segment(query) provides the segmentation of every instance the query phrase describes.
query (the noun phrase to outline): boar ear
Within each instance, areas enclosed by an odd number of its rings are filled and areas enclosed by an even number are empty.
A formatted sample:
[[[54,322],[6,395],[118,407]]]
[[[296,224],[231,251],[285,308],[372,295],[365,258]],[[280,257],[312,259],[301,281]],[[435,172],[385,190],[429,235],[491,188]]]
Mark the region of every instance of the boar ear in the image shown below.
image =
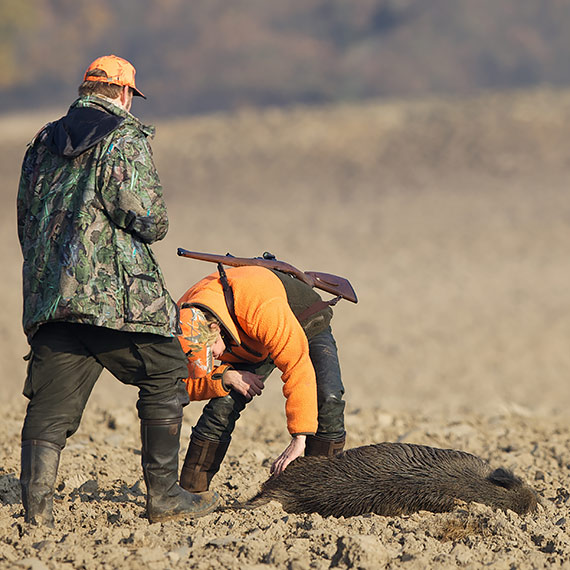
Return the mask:
[[[512,472],[506,469],[502,468],[496,468],[487,478],[490,482],[498,486],[502,487],[506,489],[511,489],[522,484],[521,480],[515,476]]]

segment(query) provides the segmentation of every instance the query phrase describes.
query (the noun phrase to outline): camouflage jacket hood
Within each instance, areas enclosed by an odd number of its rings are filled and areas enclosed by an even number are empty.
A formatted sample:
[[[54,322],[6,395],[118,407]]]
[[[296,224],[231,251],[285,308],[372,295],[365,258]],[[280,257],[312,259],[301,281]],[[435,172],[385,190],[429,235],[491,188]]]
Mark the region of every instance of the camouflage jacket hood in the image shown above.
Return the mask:
[[[45,126],[29,145],[23,162],[18,195],[18,232],[23,254],[24,330],[30,337],[42,323],[54,320],[85,323],[133,332],[149,332],[172,337],[178,330],[178,318],[176,306],[165,288],[163,277],[149,244],[164,238],[168,229],[168,219],[160,182],[147,138],[154,134],[154,129],[143,125],[138,119],[106,98],[88,95],[75,101],[65,117]]]
[[[52,153],[69,158],[76,157],[97,144],[118,127],[126,118],[110,113],[96,105],[90,106],[81,106],[74,104],[69,110],[66,116],[51,124],[45,142],[46,146]]]

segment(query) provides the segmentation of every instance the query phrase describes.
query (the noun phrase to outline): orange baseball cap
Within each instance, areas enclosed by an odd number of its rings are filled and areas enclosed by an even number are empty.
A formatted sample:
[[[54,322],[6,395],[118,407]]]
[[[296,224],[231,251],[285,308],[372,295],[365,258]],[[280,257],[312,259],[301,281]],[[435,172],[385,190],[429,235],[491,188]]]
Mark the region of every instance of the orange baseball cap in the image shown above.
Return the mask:
[[[124,59],[114,55],[106,55],[98,58],[91,63],[87,69],[84,76],[84,81],[90,81],[101,82],[131,87],[136,95],[146,99],[146,96],[135,86],[135,77],[136,71],[133,65]],[[87,74],[96,69],[106,72],[106,76],[90,76]]]

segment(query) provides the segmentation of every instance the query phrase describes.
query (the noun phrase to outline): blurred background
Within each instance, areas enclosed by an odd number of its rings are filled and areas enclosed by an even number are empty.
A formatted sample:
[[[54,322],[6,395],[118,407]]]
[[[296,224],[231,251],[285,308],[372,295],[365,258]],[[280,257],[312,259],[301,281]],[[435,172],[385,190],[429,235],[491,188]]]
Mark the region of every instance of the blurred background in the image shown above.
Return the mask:
[[[96,3],[67,0],[2,0],[0,7],[0,132],[2,295],[4,309],[0,318],[0,374],[6,397],[20,397],[27,346],[21,328],[20,254],[15,225],[15,199],[20,165],[27,143],[44,123],[62,115],[73,100],[87,64],[100,55],[114,53],[130,60],[137,69],[137,84],[149,99],[134,101],[133,114],[158,126],[153,146],[170,214],[171,232],[155,249],[175,299],[214,266],[177,258],[176,247],[253,257],[267,250],[302,269],[335,273],[350,278],[359,296],[359,304],[339,303],[333,324],[339,346],[350,410],[373,405],[392,409],[465,409],[494,408],[543,413],[563,412],[570,404],[568,257],[570,206],[568,198],[570,94],[570,0],[291,0],[287,2],[200,0],[100,0]],[[96,388],[95,399],[118,393],[132,399],[134,394],[105,377]],[[262,398],[282,405],[277,377]]]
[[[143,113],[163,116],[273,105],[315,104],[383,97],[416,97],[431,94],[469,94],[481,89],[500,89],[548,84],[564,86],[570,81],[568,27],[570,4],[567,0],[385,0],[290,0],[286,2],[203,0],[100,0],[95,3],[70,0],[2,0],[0,7],[0,86],[4,111],[59,103],[73,92],[86,65],[101,54],[116,53],[132,61],[138,70],[141,90],[150,97]]]

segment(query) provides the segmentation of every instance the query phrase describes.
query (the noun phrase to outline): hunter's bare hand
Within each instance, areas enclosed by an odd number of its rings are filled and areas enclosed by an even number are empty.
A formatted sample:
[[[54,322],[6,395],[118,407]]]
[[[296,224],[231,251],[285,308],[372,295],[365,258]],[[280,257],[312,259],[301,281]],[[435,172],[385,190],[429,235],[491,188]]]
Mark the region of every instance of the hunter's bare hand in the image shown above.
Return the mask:
[[[248,400],[251,400],[255,395],[260,395],[264,387],[263,378],[262,376],[246,371],[242,371],[229,369],[223,373],[223,381],[225,386],[232,389],[241,394]]]
[[[298,457],[301,456],[305,448],[306,439],[306,435],[295,435],[292,439],[288,446],[274,462],[271,467],[270,472],[273,475],[279,475],[287,466],[291,462]]]

